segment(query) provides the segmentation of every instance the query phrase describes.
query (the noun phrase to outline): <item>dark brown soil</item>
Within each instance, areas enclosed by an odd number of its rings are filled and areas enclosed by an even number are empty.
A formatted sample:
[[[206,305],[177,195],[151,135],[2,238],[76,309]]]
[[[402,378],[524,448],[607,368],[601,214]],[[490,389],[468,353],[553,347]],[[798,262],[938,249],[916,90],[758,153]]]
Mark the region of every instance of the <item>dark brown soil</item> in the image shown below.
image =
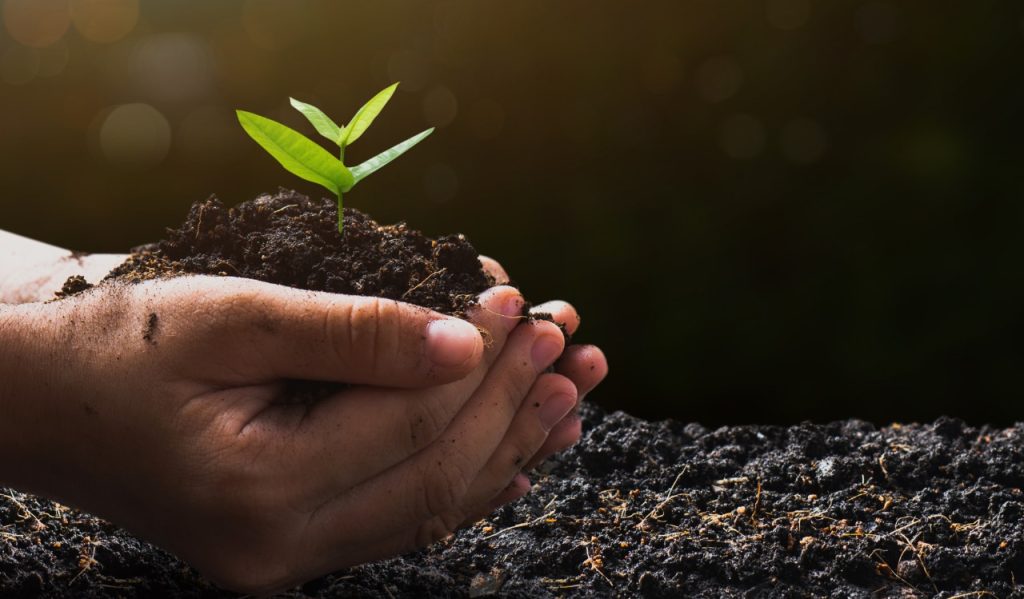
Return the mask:
[[[582,411],[586,431],[580,445],[535,472],[533,494],[446,542],[406,557],[350,569],[307,584],[286,595],[293,597],[466,597],[494,592],[509,597],[590,597],[642,595],[652,597],[1024,597],[1024,423],[1008,429],[972,428],[955,419],[878,429],[862,421],[787,427],[737,426],[715,430],[674,422],[653,423],[587,406]],[[111,525],[47,501],[5,491],[0,497],[0,596],[224,596],[180,562]]]
[[[345,208],[344,235],[338,235],[336,204],[330,199],[311,199],[296,192],[282,189],[275,195],[265,195],[228,209],[215,197],[193,205],[185,222],[178,228],[168,230],[165,240],[137,249],[126,263],[112,272],[109,278],[133,281],[184,273],[245,277],[315,291],[383,297],[408,302],[453,315],[462,315],[477,295],[494,283],[482,269],[476,251],[463,235],[446,235],[433,240],[403,223],[382,226],[357,209]]]

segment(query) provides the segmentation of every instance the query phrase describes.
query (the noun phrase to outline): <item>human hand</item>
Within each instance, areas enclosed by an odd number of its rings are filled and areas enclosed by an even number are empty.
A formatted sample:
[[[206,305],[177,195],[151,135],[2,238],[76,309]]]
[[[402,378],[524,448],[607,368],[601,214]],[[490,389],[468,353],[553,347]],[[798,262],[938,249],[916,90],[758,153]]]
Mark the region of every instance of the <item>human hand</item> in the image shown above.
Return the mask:
[[[69,276],[82,275],[89,281],[94,283],[104,277],[107,273],[126,259],[128,255],[114,254],[82,254],[16,235],[0,230],[0,304],[18,304],[52,299],[56,291],[60,290]]]
[[[571,380],[577,388],[579,402],[608,375],[608,363],[602,351],[597,346],[586,344],[575,344],[567,347],[555,365],[555,371]],[[576,442],[581,436],[581,422],[577,412],[574,408],[553,429],[543,447],[525,465],[524,470],[532,469],[552,455],[567,448]],[[553,322],[564,327],[571,337],[577,332],[581,323],[581,318],[573,306],[567,302],[556,300],[536,305],[530,310],[531,314],[545,314],[550,316]],[[484,268],[500,286],[510,284],[510,277],[500,263],[487,256],[481,256],[480,260]],[[481,518],[489,513],[492,509],[475,515]]]
[[[565,376],[543,372],[563,350],[563,334],[550,322],[517,323],[523,300],[513,288],[499,287],[487,291],[469,319],[488,333],[486,348],[473,325],[394,301],[299,291],[238,278],[184,277],[135,285],[109,285],[59,302],[9,307],[0,312],[0,411],[0,450],[7,463],[0,470],[5,483],[54,496],[108,518],[173,551],[223,586],[249,592],[270,592],[342,567],[418,547],[445,536],[473,513],[525,492],[528,484],[518,471],[543,447],[553,426],[576,404],[576,387]],[[341,381],[358,384],[310,405],[284,401],[287,379]]]

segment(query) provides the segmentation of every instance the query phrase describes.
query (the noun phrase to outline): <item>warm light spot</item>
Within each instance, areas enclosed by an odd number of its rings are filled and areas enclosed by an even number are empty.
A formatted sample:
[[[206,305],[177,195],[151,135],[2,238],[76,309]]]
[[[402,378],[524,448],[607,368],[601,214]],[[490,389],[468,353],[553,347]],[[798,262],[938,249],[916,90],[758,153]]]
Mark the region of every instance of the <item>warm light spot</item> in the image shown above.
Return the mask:
[[[139,12],[138,0],[72,0],[72,20],[77,31],[87,40],[100,43],[110,43],[121,39],[133,30],[138,22]]]
[[[40,61],[38,51],[34,49],[16,45],[12,45],[0,54],[0,77],[5,83],[13,85],[20,85],[31,81],[39,72]]]
[[[441,163],[432,164],[425,172],[423,182],[425,194],[437,203],[444,203],[453,199],[457,194],[459,187],[459,182],[457,174],[449,165]]]
[[[674,90],[682,76],[682,63],[676,54],[668,52],[655,52],[647,57],[643,64],[643,79],[646,89],[653,93],[665,93]]]
[[[709,59],[698,67],[696,78],[696,84],[698,92],[702,98],[709,102],[721,102],[734,96],[740,89],[743,79],[743,73],[739,66],[731,57],[723,56]]]
[[[803,26],[809,19],[811,9],[810,0],[766,0],[766,17],[769,23],[778,29],[787,30],[794,30]]]
[[[129,168],[144,168],[153,166],[161,162],[168,153],[171,140],[171,128],[165,117],[158,110],[147,104],[135,103],[116,106],[103,117],[98,133],[99,149],[103,158],[109,163],[115,166]]]
[[[427,95],[423,101],[423,107],[424,115],[427,121],[431,126],[440,127],[446,126],[454,120],[458,111],[458,104],[455,95],[447,88],[443,86],[435,86]]]
[[[764,150],[766,137],[764,127],[760,121],[751,115],[739,114],[729,118],[724,122],[719,135],[719,143],[726,154],[735,159],[748,159],[758,156]]]
[[[889,4],[881,2],[869,2],[861,7],[857,13],[857,20],[862,38],[865,43],[872,45],[881,45],[891,42],[898,34],[898,14],[896,8]]]
[[[308,34],[310,9],[305,3],[294,0],[246,0],[242,10],[242,24],[251,41],[259,47],[270,50],[280,50],[293,44]]]
[[[828,146],[828,137],[823,128],[815,121],[803,117],[790,122],[783,128],[780,138],[782,152],[787,159],[798,164],[808,164],[818,161],[824,154]]]
[[[505,112],[502,106],[494,100],[484,99],[476,102],[470,107],[467,118],[474,135],[479,139],[484,140],[495,139],[501,132],[505,122]]]
[[[162,101],[184,101],[202,97],[210,91],[212,80],[212,63],[207,46],[199,37],[182,33],[169,33],[150,36],[144,39],[138,46],[135,53],[135,80],[145,93]]]
[[[429,81],[429,68],[428,64],[421,54],[407,50],[399,50],[388,57],[387,68],[389,80],[402,82],[397,90],[411,92],[422,90]]]
[[[69,0],[6,0],[3,4],[3,20],[6,28],[12,38],[24,45],[36,48],[42,48],[57,42],[68,30],[71,20],[71,12]]]

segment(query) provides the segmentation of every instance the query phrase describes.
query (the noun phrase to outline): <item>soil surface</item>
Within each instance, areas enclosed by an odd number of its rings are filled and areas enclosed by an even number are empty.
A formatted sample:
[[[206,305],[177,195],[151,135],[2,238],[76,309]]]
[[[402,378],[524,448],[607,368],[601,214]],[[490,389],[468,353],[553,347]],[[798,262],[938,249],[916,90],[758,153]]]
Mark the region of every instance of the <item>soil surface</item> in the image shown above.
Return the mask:
[[[433,240],[403,223],[382,226],[365,214],[349,207],[344,210],[344,235],[338,235],[336,205],[332,199],[312,199],[293,191],[281,189],[277,194],[264,195],[229,209],[215,198],[193,204],[185,222],[178,228],[168,230],[165,240],[136,249],[129,260],[110,274],[109,278],[134,281],[185,273],[244,277],[315,291],[383,297],[413,303],[451,315],[462,315],[478,294],[494,284],[480,266],[477,252],[463,235],[446,235]],[[74,293],[85,282],[69,281],[61,294]]]
[[[342,571],[286,593],[290,597],[472,597],[492,594],[517,597],[590,597],[643,595],[653,597],[1024,597],[1024,423],[1008,429],[971,428],[956,420],[881,428],[859,421],[787,427],[741,426],[707,430],[696,424],[650,422],[584,405],[585,434],[579,445],[533,473],[533,493],[447,541],[412,555]],[[225,596],[180,561],[109,524],[63,506],[10,491],[0,493],[0,596]]]

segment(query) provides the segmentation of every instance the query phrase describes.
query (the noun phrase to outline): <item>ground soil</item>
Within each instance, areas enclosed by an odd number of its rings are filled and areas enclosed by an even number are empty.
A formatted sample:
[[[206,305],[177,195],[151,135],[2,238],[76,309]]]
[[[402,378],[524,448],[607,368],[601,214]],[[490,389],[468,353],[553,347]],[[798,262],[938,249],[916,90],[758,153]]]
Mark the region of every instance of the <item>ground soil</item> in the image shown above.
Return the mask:
[[[307,584],[286,594],[293,597],[454,597],[498,595],[517,597],[592,597],[641,595],[655,597],[1024,597],[1024,423],[1008,429],[972,428],[957,420],[879,428],[861,421],[786,427],[740,426],[709,430],[695,424],[644,421],[588,405],[581,408],[585,433],[579,445],[531,473],[533,493],[446,541],[412,555],[349,569]],[[228,209],[214,199],[195,205],[184,226],[169,231],[167,240],[141,249],[113,276],[130,281],[187,272],[244,276],[319,290],[384,295],[458,314],[475,294],[491,283],[477,265],[475,251],[460,235],[431,240],[402,225],[382,227],[356,211],[345,211],[346,241],[338,241],[333,205],[284,191]],[[106,522],[61,505],[9,490],[0,491],[0,596],[78,596],[83,597],[226,596],[178,560]],[[64,286],[63,295],[75,294],[89,284],[75,279]]]
[[[971,428],[956,420],[881,428],[859,421],[787,427],[741,426],[707,430],[696,424],[644,421],[586,405],[582,411],[586,431],[580,445],[531,474],[536,485],[529,496],[448,540],[415,554],[340,572],[290,591],[290,597],[456,597],[497,595],[519,597],[586,597],[643,595],[653,597],[1024,597],[1024,423],[1008,429]],[[0,596],[225,596],[176,559],[109,524],[54,503],[5,490],[0,496]]]

